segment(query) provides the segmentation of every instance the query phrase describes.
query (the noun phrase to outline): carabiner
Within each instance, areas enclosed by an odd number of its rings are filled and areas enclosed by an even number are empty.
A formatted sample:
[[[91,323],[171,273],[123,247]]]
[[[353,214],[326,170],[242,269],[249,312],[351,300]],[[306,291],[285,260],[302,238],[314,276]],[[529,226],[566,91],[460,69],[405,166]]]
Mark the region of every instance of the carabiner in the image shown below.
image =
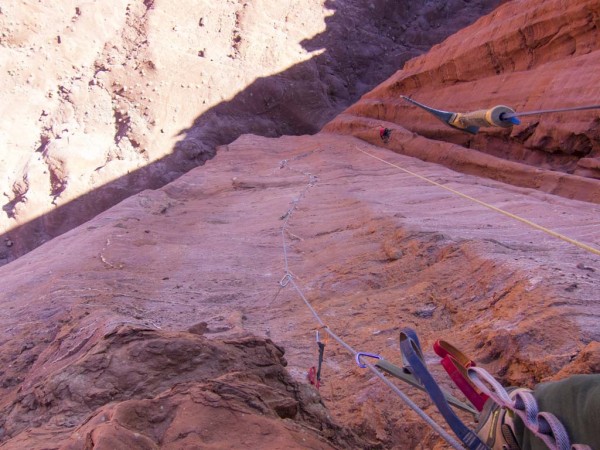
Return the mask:
[[[367,366],[362,363],[360,359],[362,356],[369,357],[377,359],[383,359],[378,355],[374,354],[365,352],[359,352],[356,354],[356,358],[355,358],[357,363],[360,368],[366,368]]]

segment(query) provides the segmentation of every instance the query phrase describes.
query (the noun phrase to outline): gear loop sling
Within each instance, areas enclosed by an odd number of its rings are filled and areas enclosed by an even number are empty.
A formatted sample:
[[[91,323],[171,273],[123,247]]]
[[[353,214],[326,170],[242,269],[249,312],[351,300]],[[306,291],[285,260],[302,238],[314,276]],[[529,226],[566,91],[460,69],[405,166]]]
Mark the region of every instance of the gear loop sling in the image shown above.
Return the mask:
[[[442,391],[427,368],[425,364],[423,355],[418,337],[415,331],[410,328],[405,328],[400,331],[400,348],[403,359],[409,364],[414,375],[424,387],[439,411],[442,415],[454,433],[469,450],[485,450],[490,448],[482,442],[475,432],[469,429],[456,415],[450,407]]]
[[[571,445],[568,433],[564,426],[554,414],[547,412],[540,411],[537,403],[530,390],[517,390],[514,395],[509,395],[502,385],[491,375],[483,369],[478,367],[470,367],[466,370],[471,381],[483,391],[487,392],[489,396],[497,405],[510,411],[519,416],[525,426],[537,437],[544,442],[547,447],[552,450],[591,449],[586,444],[575,444]]]

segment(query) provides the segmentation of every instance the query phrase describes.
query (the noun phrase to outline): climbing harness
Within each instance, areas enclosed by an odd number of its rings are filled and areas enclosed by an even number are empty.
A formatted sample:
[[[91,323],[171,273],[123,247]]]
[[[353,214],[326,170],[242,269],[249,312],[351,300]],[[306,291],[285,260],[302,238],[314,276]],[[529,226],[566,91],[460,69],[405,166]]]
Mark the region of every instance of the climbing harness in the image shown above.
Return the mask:
[[[474,362],[453,346],[445,341],[436,341],[433,348],[440,357],[453,359],[453,368],[461,367],[460,373],[467,376],[471,389],[477,390],[481,398],[486,398],[485,405],[486,410],[481,416],[481,426],[475,433],[465,426],[449,407],[443,393],[427,369],[416,332],[410,328],[405,328],[400,331],[400,349],[403,357],[408,363],[412,372],[423,385],[432,400],[453,431],[469,449],[486,449],[484,448],[520,450],[513,432],[513,420],[510,414],[517,415],[532,433],[544,442],[550,450],[579,450],[590,449],[588,445],[576,444],[571,446],[567,431],[557,417],[548,412],[540,412],[537,403],[530,390],[525,388],[514,389],[509,393],[485,369],[476,366]],[[463,390],[464,380],[460,380],[457,386]]]
[[[468,195],[425,177],[374,155],[356,146],[355,149],[368,156],[400,170],[410,175],[453,193],[457,195],[494,211],[521,222],[531,227],[557,238],[581,248],[596,255],[600,255],[600,250],[591,246],[544,227],[526,219]]]
[[[443,392],[429,372],[425,364],[419,340],[414,330],[410,328],[405,328],[400,331],[400,349],[402,356],[410,366],[410,370],[425,389],[440,412],[454,432],[469,449],[483,449],[490,448],[497,449],[520,450],[513,432],[513,420],[508,411],[520,418],[525,426],[547,445],[550,450],[579,450],[590,449],[588,445],[576,444],[571,446],[567,431],[557,417],[548,412],[540,412],[535,399],[529,389],[522,388],[514,389],[509,393],[484,369],[476,366],[474,362],[453,346],[445,341],[436,341],[434,348],[437,354],[446,358],[453,358],[453,366],[468,367],[465,372],[472,386],[479,391],[479,395],[485,395],[487,411],[482,415],[481,426],[476,432],[465,426],[449,407]]]
[[[555,415],[548,412],[540,412],[537,403],[530,390],[526,389],[517,389],[510,393],[506,391],[502,385],[490,374],[485,369],[476,366],[468,368],[468,374],[473,383],[489,396],[497,405],[519,416],[523,423],[533,434],[544,442],[550,450],[582,450],[587,449],[591,450],[589,446],[580,444],[571,445],[568,434],[565,428]]]
[[[480,127],[494,127],[508,128],[521,123],[518,117],[560,112],[578,111],[585,110],[600,109],[600,105],[590,105],[586,106],[554,109],[549,109],[525,112],[517,112],[508,106],[500,105],[488,109],[484,109],[465,113],[447,111],[436,109],[418,102],[407,96],[400,96],[406,101],[428,112],[441,121],[453,128],[473,134],[477,134]]]

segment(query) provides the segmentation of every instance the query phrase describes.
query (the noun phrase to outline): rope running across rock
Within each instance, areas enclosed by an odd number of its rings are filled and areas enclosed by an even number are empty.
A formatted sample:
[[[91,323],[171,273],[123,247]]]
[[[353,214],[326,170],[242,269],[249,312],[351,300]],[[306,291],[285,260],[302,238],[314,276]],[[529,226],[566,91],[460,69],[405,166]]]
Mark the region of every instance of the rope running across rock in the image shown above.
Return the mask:
[[[476,368],[469,372],[470,377],[481,389],[485,391],[501,406],[509,409],[521,417],[526,425],[552,449],[561,450],[571,449],[586,450],[590,447],[575,444],[571,448],[568,436],[561,423],[553,416],[543,412],[538,414],[536,402],[529,393],[518,393],[516,402],[509,398],[501,386],[484,369]],[[367,362],[361,362],[358,358],[360,354],[331,330],[322,320],[295,281],[289,267],[288,254],[288,245],[286,239],[286,234],[289,221],[299,203],[306,195],[309,189],[317,183],[318,177],[309,172],[299,172],[308,177],[309,181],[298,197],[292,201],[289,209],[281,218],[284,222],[281,228],[282,245],[284,257],[285,274],[279,283],[280,290],[291,284],[313,315],[316,320],[323,329],[355,358],[361,367],[366,367],[393,390],[399,397],[429,425],[454,449],[465,448],[443,428],[431,418],[390,381],[373,365]],[[600,250],[594,248],[529,221],[424,177],[373,155],[355,146],[358,151],[419,178],[500,213],[520,221],[539,230],[596,254],[600,255]],[[491,392],[477,377],[478,374],[493,388]],[[467,448],[487,448],[485,444],[481,443],[477,446],[467,444]],[[288,160],[283,160],[280,165],[280,169],[286,167],[291,170],[288,165]],[[466,442],[459,433],[462,441]]]
[[[410,175],[418,178],[436,186],[451,192],[464,198],[494,211],[521,222],[531,227],[557,238],[600,256],[600,250],[589,245],[576,240],[537,224],[531,221],[497,207],[456,190],[411,171],[372,154],[356,146],[355,149],[368,156],[400,170]]]
[[[295,281],[292,273],[290,272],[288,258],[288,247],[285,235],[289,221],[296,208],[299,203],[305,196],[308,190],[315,185],[318,179],[315,175],[307,172],[305,174],[310,180],[298,198],[292,201],[292,205],[284,215],[285,219],[281,229],[282,242],[284,258],[285,273],[279,284],[282,288],[291,283],[292,286],[309,309],[316,320],[327,333],[356,358],[358,352],[345,342],[328,327],[322,320]],[[414,411],[429,425],[453,448],[459,450],[465,448],[455,439],[444,429],[432,419],[396,386],[381,372],[373,365],[367,362],[362,363],[368,368],[381,380],[387,385]],[[288,160],[281,162],[280,168],[286,167]]]

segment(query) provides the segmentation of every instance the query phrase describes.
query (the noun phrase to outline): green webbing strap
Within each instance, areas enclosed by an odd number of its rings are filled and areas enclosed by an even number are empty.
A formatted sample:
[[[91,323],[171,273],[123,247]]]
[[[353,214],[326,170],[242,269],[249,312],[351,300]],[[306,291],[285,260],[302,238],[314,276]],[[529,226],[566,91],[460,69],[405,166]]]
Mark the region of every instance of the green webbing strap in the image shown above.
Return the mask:
[[[393,376],[421,390],[425,391],[425,389],[417,380],[414,376],[403,369],[383,359],[379,359],[374,365]],[[442,389],[444,396],[449,403],[462,410],[477,416],[478,412],[471,406],[459,400],[446,391]]]

